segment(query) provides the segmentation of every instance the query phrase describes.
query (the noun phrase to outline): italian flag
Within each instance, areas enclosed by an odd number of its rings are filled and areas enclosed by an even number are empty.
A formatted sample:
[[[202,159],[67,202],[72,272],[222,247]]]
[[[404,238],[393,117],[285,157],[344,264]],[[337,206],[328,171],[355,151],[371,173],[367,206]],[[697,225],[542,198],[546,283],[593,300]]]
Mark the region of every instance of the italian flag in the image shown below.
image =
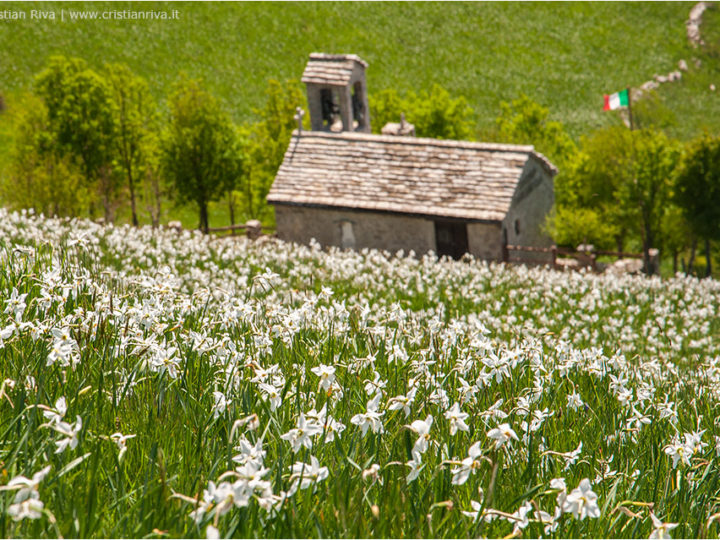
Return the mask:
[[[627,107],[629,104],[629,93],[627,88],[621,91],[610,95],[604,95],[604,110],[614,110],[623,107]]]

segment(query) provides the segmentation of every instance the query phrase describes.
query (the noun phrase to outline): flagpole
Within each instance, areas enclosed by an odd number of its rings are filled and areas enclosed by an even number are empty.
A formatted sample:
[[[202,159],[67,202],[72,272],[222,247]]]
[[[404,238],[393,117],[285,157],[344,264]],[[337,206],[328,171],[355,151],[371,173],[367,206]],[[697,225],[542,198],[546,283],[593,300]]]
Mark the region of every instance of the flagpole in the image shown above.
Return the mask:
[[[631,91],[630,87],[627,87],[628,103],[628,109],[629,119],[630,129],[632,132],[634,128],[633,124],[633,121],[631,103]]]

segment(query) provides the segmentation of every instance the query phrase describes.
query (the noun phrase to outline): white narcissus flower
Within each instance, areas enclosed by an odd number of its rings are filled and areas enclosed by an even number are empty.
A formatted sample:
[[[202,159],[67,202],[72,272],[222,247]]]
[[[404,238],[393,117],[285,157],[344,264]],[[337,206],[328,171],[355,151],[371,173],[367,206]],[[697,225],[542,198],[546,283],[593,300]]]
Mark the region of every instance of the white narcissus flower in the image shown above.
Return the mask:
[[[177,355],[178,351],[177,347],[172,346],[167,348],[158,347],[150,363],[152,370],[161,373],[167,372],[172,379],[179,377],[180,365],[180,360]]]
[[[678,462],[682,461],[686,465],[690,465],[690,459],[693,453],[691,448],[676,439],[674,439],[672,443],[663,448],[665,453],[672,458],[673,469],[677,467]]]
[[[275,386],[266,383],[260,382],[258,386],[262,392],[262,398],[267,401],[269,400],[270,404],[271,411],[274,411],[281,405],[282,401],[279,391]]]
[[[55,453],[63,453],[67,448],[74,449],[77,447],[79,441],[78,439],[78,435],[82,428],[82,418],[78,415],[74,424],[70,424],[62,421],[52,426],[54,430],[67,437],[55,442],[57,448]]]
[[[298,489],[305,489],[311,485],[324,480],[330,475],[327,467],[320,467],[319,462],[315,456],[310,456],[311,460],[310,465],[303,462],[297,462],[292,466],[291,481],[293,482],[287,496],[294,494]]]
[[[13,519],[15,522],[26,518],[31,519],[39,519],[42,515],[44,504],[40,499],[30,498],[18,503],[13,504],[8,507],[7,512]]]
[[[419,436],[412,450],[412,454],[419,456],[423,454],[427,450],[430,440],[430,431],[433,421],[433,417],[429,414],[424,421],[420,420],[416,420],[408,427]]]
[[[516,528],[521,529],[526,528],[529,524],[528,514],[534,509],[531,503],[526,501],[516,512],[512,515],[515,520],[514,524]]]
[[[127,451],[127,445],[126,447],[127,440],[137,436],[134,434],[124,435],[119,432],[117,432],[110,435],[110,439],[114,441],[117,445],[119,450],[118,461],[122,462],[124,456]]]
[[[679,523],[667,523],[663,522],[655,516],[655,514],[651,512],[650,515],[654,528],[649,537],[651,539],[667,539],[672,538],[668,531],[678,527]]]
[[[600,517],[600,510],[597,501],[597,494],[593,493],[590,481],[586,478],[580,482],[579,486],[567,495],[563,508],[564,513],[572,512],[575,518],[582,520],[586,517],[595,518]]]
[[[410,467],[410,471],[406,478],[407,485],[415,480],[416,480],[425,465],[421,462],[421,456],[413,455],[413,459],[407,462],[406,465]]]
[[[213,418],[216,419],[226,411],[228,405],[233,401],[227,399],[224,393],[218,391],[214,391],[213,394],[214,402],[212,410],[213,414]]]
[[[468,432],[469,428],[465,421],[465,420],[469,415],[461,411],[459,403],[455,402],[453,406],[445,412],[444,417],[450,421],[450,435],[455,435],[458,430]]]
[[[43,410],[43,416],[48,419],[51,424],[54,423],[60,422],[66,413],[67,411],[67,405],[65,397],[62,397],[57,400],[55,404],[54,409],[47,409]]]
[[[567,396],[567,400],[568,400],[567,404],[568,408],[572,408],[572,409],[576,410],[583,407],[584,403],[581,398],[580,394],[573,392]]]
[[[27,293],[23,294],[18,294],[17,288],[13,288],[4,313],[7,314],[12,313],[14,318],[20,319],[17,317],[22,315],[26,307],[25,298],[27,297]]]
[[[320,378],[319,387],[327,391],[332,385],[335,379],[335,367],[322,364],[319,366],[315,367],[310,370]]]
[[[411,406],[415,398],[417,388],[415,387],[408,392],[407,396],[403,395],[399,395],[390,399],[388,402],[388,410],[403,410],[406,418],[410,415],[411,410]]]
[[[480,462],[477,458],[483,453],[479,442],[477,442],[472,445],[468,451],[468,457],[462,460],[460,466],[452,470],[453,476],[451,483],[454,485],[461,485],[465,483],[469,477],[471,473],[475,472],[480,466]]]
[[[40,482],[42,482],[51,469],[51,466],[47,466],[34,474],[31,480],[21,475],[15,477],[9,481],[7,485],[0,487],[0,491],[18,490],[13,501],[19,503],[27,499],[38,499],[39,495],[38,491]]]
[[[515,432],[507,423],[504,423],[499,426],[487,432],[487,437],[496,441],[495,442],[496,448],[500,448],[508,441],[512,438],[513,439],[518,440],[517,434]]]
[[[17,490],[12,504],[7,508],[7,513],[12,517],[14,521],[19,521],[23,519],[36,519],[41,518],[44,504],[39,498],[39,485],[51,470],[51,466],[47,466],[34,474],[31,480],[21,475],[17,476],[10,480],[7,485],[0,487],[0,491],[4,491]]]
[[[281,435],[281,439],[286,440],[292,445],[293,452],[297,453],[303,445],[308,449],[312,448],[313,440],[312,440],[314,436],[322,432],[322,428],[313,423],[307,422],[305,415],[301,413],[298,420],[296,428],[290,430],[288,433]]]
[[[358,425],[361,429],[363,437],[367,432],[369,428],[375,433],[383,433],[384,431],[382,421],[382,417],[385,413],[384,412],[380,413],[378,411],[379,401],[381,397],[381,392],[376,393],[374,398],[367,403],[367,411],[364,413],[357,414],[351,418],[351,423]]]

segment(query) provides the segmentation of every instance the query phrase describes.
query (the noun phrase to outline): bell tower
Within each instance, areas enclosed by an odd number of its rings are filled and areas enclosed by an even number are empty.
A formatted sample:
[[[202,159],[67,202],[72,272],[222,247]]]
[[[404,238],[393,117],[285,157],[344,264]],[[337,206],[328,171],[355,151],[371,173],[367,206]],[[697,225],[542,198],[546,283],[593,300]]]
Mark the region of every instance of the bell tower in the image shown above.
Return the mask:
[[[365,73],[368,64],[356,55],[336,55],[320,53],[311,53],[302,78],[307,88],[307,96],[312,130],[334,132],[351,131],[370,132],[370,122]]]

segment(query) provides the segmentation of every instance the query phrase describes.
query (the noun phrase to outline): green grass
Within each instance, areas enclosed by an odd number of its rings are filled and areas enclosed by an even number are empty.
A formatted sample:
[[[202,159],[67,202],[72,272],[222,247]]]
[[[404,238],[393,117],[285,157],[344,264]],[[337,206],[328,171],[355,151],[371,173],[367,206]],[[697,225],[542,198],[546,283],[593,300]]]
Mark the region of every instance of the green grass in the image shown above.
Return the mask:
[[[694,54],[686,43],[685,26],[691,3],[337,3],[111,3],[32,3],[4,2],[3,9],[73,10],[178,9],[179,21],[47,21],[1,22],[0,88],[11,95],[31,88],[32,78],[54,53],[82,57],[98,68],[105,62],[124,62],[150,82],[157,99],[162,100],[180,71],[205,79],[210,90],[224,99],[238,121],[253,120],[253,109],[262,106],[267,79],[299,79],[310,51],[354,52],[369,62],[368,85],[370,93],[387,88],[425,90],[437,82],[456,95],[464,95],[476,110],[480,129],[490,128],[502,102],[524,93],[550,108],[554,118],[561,120],[575,137],[614,120],[602,110],[602,95],[644,82],[656,74],[673,70],[681,58],[689,62]],[[678,113],[678,134],[689,136],[705,125],[717,130],[720,120],[718,97],[701,91],[708,72],[704,71],[662,90],[670,108]]]

